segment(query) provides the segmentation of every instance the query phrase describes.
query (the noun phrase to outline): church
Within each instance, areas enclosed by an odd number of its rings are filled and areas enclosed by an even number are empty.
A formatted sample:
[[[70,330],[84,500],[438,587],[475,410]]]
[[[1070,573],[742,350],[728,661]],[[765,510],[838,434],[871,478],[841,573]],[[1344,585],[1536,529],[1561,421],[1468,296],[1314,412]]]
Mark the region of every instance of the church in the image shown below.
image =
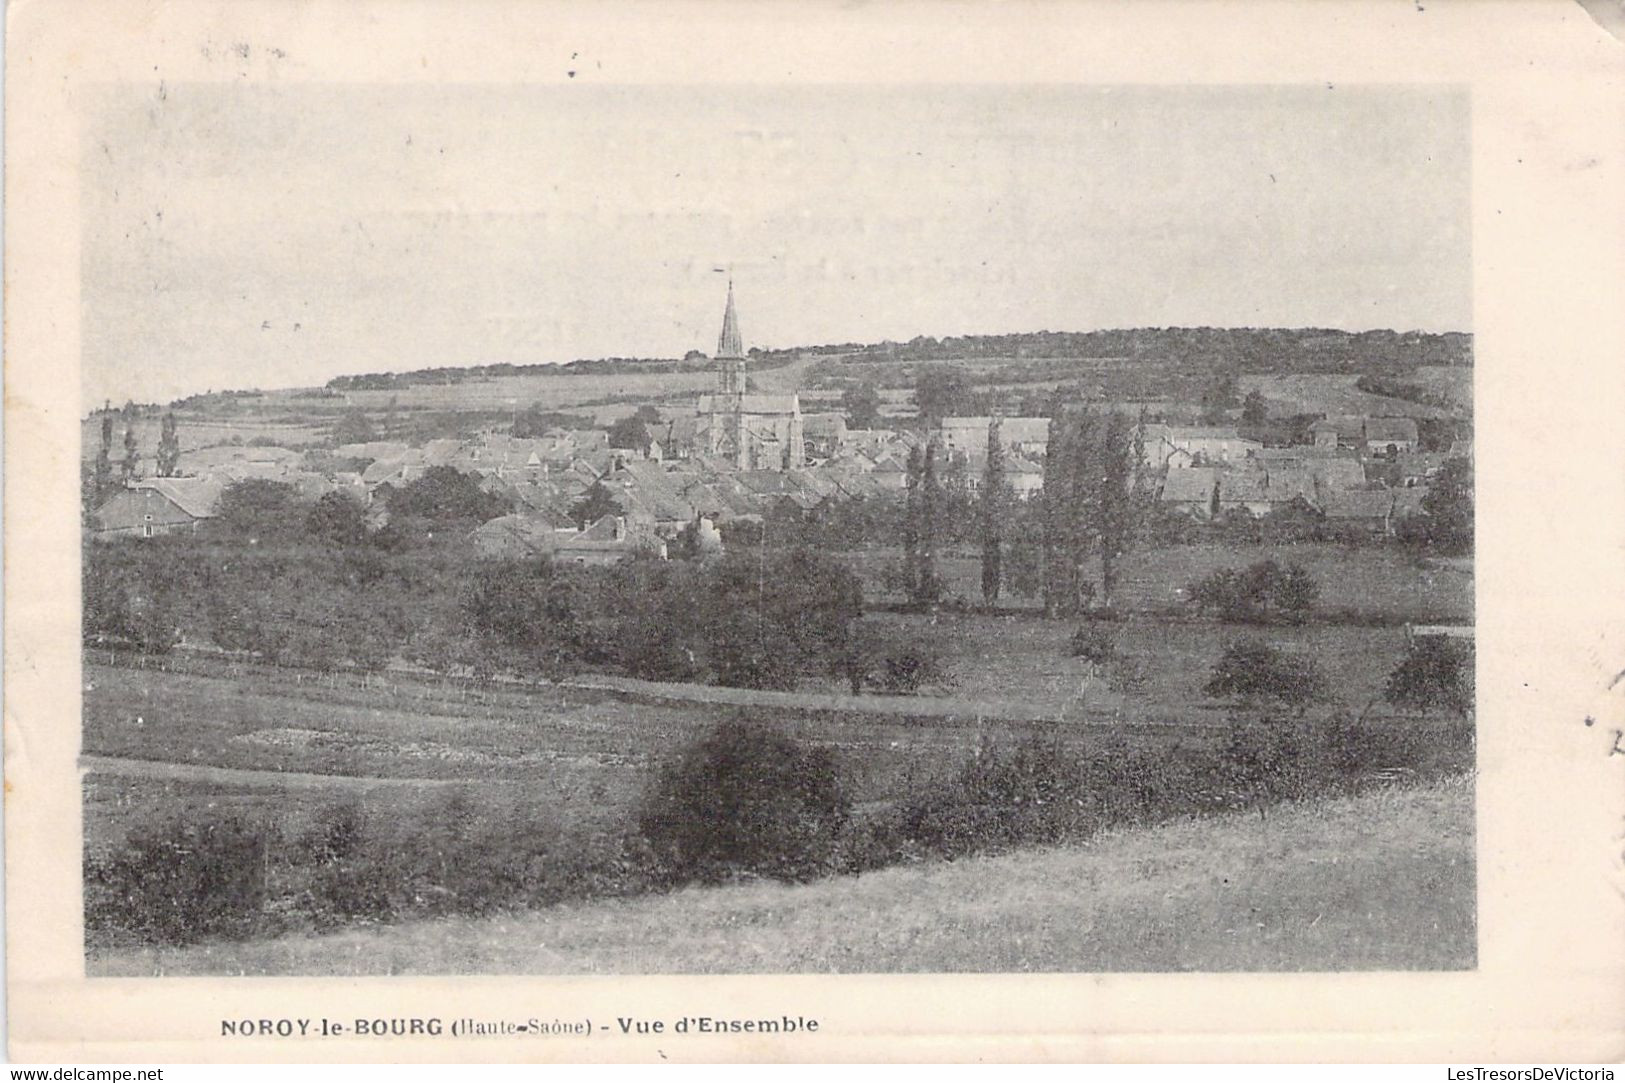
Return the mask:
[[[717,381],[715,392],[700,397],[695,422],[693,449],[695,454],[715,456],[727,460],[740,470],[785,470],[801,468],[805,456],[803,421],[797,394],[759,394],[748,390],[745,357],[730,278],[722,328],[714,361]]]

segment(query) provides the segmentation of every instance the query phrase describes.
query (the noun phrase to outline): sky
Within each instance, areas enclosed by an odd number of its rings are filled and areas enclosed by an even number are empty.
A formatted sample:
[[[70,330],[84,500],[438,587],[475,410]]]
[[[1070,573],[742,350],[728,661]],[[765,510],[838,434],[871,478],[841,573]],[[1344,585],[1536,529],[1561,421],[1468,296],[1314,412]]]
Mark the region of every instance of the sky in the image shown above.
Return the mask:
[[[730,267],[747,348],[1005,332],[1151,326],[1302,326],[1471,331],[1470,115],[1466,93],[1446,87],[735,86],[721,87],[266,85],[186,84],[108,87],[84,130],[82,181],[82,402],[160,401],[207,389],[313,386],[343,373],[714,351]]]

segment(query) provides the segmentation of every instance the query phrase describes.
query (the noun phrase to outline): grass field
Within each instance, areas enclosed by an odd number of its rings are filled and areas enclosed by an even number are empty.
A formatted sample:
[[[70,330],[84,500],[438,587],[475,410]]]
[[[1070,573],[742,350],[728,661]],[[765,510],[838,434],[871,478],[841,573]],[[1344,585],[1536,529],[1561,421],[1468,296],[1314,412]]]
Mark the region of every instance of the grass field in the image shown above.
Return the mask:
[[[571,689],[480,687],[470,690],[392,675],[364,686],[295,680],[288,672],[247,669],[241,677],[207,676],[86,663],[83,752],[95,756],[272,773],[262,781],[220,783],[146,777],[126,778],[91,772],[85,787],[86,839],[92,850],[114,845],[134,828],[167,817],[176,807],[288,808],[292,796],[313,805],[362,790],[378,802],[437,799],[445,786],[416,795],[400,786],[365,788],[358,779],[416,779],[463,783],[485,796],[523,792],[569,818],[609,817],[633,805],[661,762],[734,709],[702,704],[652,704]],[[816,715],[751,708],[745,715],[835,752],[858,804],[885,802],[957,769],[987,735],[1014,738],[1055,728],[1039,724],[930,725],[876,716]],[[331,794],[276,784],[275,771],[337,775]],[[1113,729],[1062,732],[1062,737],[1079,743],[1111,739]]]
[[[1182,545],[1132,551],[1121,563],[1117,606],[1130,611],[1158,610],[1181,604],[1180,589],[1220,568],[1242,569],[1262,559],[1303,566],[1320,587],[1318,610],[1348,620],[1389,623],[1449,621],[1472,621],[1474,588],[1470,561],[1419,558],[1396,547],[1370,546],[1352,548],[1326,543],[1248,545]],[[875,548],[836,554],[863,578],[865,597],[880,601],[902,601],[901,597],[884,589],[884,568],[901,560],[899,549]],[[951,595],[980,604],[981,565],[979,554],[954,550],[938,558],[938,573],[947,580]],[[1000,600],[1002,605],[1018,608],[1035,606],[1038,600],[1019,598],[1006,591]]]
[[[1256,389],[1272,403],[1272,413],[1323,413],[1330,414],[1427,418],[1445,418],[1461,415],[1466,404],[1455,410],[1443,409],[1406,400],[1364,392],[1355,386],[1360,374],[1309,373],[1291,374],[1245,375],[1239,378],[1238,385],[1242,395]],[[1469,382],[1472,370],[1463,369]]]
[[[988,972],[1447,970],[1472,968],[1476,961],[1473,785],[1460,777],[1426,788],[1383,791],[1277,808],[1264,818],[1250,814],[1102,834],[1081,845],[881,871],[798,886],[765,883],[689,889],[665,896],[579,904],[493,919],[433,921],[256,942],[128,952],[90,960],[98,975],[239,975]]]
[[[1064,718],[1104,712],[1121,722],[1223,724],[1230,705],[1203,697],[1201,689],[1227,643],[1260,639],[1316,661],[1330,682],[1334,700],[1358,713],[1380,692],[1385,678],[1406,653],[1406,641],[1402,628],[1336,625],[1258,626],[1130,620],[1108,626],[1117,654],[1143,681],[1143,687],[1127,695],[1103,686],[1089,664],[1072,656],[1068,645],[1075,624],[1027,617],[972,614],[942,614],[934,620],[917,615],[879,614],[868,618],[932,643],[950,679],[953,693],[970,699],[998,699],[1031,704],[1037,711]]]

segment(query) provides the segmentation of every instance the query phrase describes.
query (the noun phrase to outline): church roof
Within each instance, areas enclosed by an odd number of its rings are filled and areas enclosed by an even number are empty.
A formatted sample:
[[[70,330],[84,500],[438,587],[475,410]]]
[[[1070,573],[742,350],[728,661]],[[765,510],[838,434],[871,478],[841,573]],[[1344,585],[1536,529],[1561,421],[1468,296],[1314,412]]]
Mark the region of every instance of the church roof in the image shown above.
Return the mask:
[[[723,323],[716,354],[718,360],[731,359],[740,359],[744,357],[742,342],[735,306],[732,283],[730,279]]]
[[[739,411],[748,414],[767,414],[790,415],[799,414],[799,398],[794,394],[743,393],[737,396]],[[735,396],[725,394],[709,395],[700,396],[697,412],[702,414],[731,412]]]

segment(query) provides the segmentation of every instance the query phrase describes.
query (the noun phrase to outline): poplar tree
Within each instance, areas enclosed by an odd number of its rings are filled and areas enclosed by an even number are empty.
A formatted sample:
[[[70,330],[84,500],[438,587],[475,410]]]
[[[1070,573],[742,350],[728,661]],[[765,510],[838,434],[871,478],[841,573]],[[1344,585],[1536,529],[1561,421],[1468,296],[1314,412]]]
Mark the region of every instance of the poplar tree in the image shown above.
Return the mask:
[[[919,562],[918,574],[917,603],[935,603],[941,595],[940,582],[936,573],[935,557],[942,516],[942,492],[937,473],[935,440],[928,442],[924,452],[921,478]]]
[[[982,595],[987,604],[997,603],[1002,581],[1002,541],[1005,481],[1000,417],[995,416],[990,420],[981,498],[982,526]]]
[[[139,454],[133,424],[127,425],[124,440],[124,447],[125,455],[122,466],[122,472],[123,480],[127,483],[135,478],[137,470]]]
[[[912,447],[907,458],[905,480],[905,500],[902,537],[903,557],[903,588],[911,603],[917,601],[920,566],[920,549],[921,489],[923,468],[921,448]]]
[[[177,425],[173,412],[168,412],[163,419],[156,457],[156,472],[159,477],[177,477],[180,454]]]
[[[1069,471],[1071,464],[1068,429],[1064,413],[1059,404],[1052,404],[1048,428],[1043,484],[1041,518],[1042,548],[1040,564],[1040,587],[1046,616],[1053,618],[1058,613],[1063,583],[1064,517],[1071,486]]]
[[[94,480],[96,495],[98,499],[110,488],[112,481],[111,451],[113,434],[113,420],[111,411],[104,408],[101,421],[100,444],[94,466]]]

